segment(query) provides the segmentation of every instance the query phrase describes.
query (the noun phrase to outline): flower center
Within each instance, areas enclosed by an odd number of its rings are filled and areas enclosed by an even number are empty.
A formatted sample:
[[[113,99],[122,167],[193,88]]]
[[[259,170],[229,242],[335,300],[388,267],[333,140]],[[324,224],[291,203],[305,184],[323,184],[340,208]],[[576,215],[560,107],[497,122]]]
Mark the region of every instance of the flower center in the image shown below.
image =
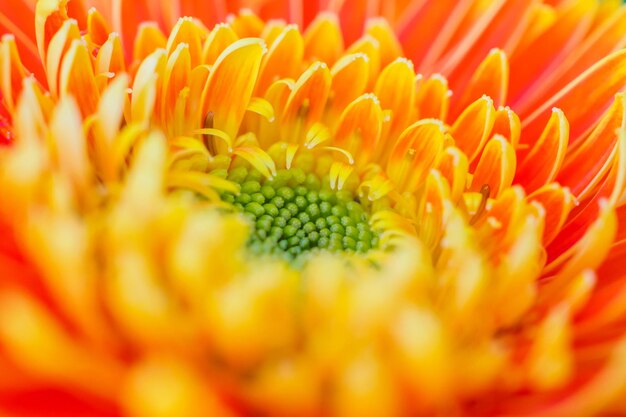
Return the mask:
[[[222,194],[222,200],[233,205],[252,221],[253,229],[248,245],[252,252],[258,254],[273,254],[293,259],[302,254],[315,249],[333,251],[366,252],[378,245],[378,235],[370,228],[368,210],[362,206],[352,191],[346,190],[334,191],[328,185],[328,181],[323,181],[316,175],[297,168],[280,170],[274,178],[264,179],[257,171],[239,167],[229,173],[228,179],[241,184],[241,190],[238,195],[227,193]]]

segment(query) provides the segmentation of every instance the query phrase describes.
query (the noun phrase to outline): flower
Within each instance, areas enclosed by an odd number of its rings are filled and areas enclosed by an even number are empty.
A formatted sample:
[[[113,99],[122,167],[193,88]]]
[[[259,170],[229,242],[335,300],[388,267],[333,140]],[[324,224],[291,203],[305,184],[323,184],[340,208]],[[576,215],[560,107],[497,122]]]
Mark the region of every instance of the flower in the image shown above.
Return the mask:
[[[522,416],[585,416],[626,414],[621,396],[626,392],[626,276],[623,269],[626,172],[626,49],[625,8],[617,1],[283,1],[181,1],[28,0],[0,6],[0,54],[0,406],[8,415],[181,416]]]

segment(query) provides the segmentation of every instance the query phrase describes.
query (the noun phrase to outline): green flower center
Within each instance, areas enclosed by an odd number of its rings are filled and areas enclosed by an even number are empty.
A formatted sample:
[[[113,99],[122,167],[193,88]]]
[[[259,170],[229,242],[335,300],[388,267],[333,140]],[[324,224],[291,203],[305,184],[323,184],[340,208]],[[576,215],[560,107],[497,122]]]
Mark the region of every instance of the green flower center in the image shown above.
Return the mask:
[[[297,168],[279,171],[276,176],[270,179],[265,179],[256,171],[240,167],[231,171],[227,178],[242,185],[239,195],[228,193],[222,194],[222,200],[231,204],[251,220],[253,228],[248,244],[250,250],[257,254],[273,254],[287,257],[291,259],[314,249],[333,251],[344,251],[364,253],[378,245],[378,235],[370,229],[368,212],[358,200],[353,192],[347,190],[335,191],[316,175]]]

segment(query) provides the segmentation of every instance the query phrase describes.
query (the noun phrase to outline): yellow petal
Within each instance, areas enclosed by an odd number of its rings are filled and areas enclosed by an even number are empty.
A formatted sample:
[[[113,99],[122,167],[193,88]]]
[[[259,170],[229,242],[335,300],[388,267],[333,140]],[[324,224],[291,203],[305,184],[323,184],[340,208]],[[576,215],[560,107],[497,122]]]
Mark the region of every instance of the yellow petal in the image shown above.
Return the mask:
[[[379,100],[383,109],[391,110],[391,124],[390,137],[394,138],[401,133],[408,123],[415,116],[411,113],[415,106],[416,78],[411,61],[404,58],[399,58],[387,66],[381,73],[376,84],[374,91]]]
[[[59,93],[59,76],[61,69],[62,59],[66,56],[69,49],[73,42],[80,39],[80,33],[76,21],[72,19],[64,21],[60,29],[52,35],[50,40],[45,61],[46,73],[49,88],[53,97],[58,97]]]
[[[112,73],[116,74],[125,71],[125,63],[120,36],[116,33],[110,34],[108,39],[99,50],[96,58],[95,71],[96,74],[105,73]]]
[[[344,46],[343,39],[336,14],[330,13],[321,13],[316,18],[309,26],[304,34],[305,52],[304,56],[307,60],[312,61],[318,60],[324,62],[328,65],[333,65],[343,52]]]
[[[16,101],[22,89],[22,81],[26,76],[26,72],[20,60],[15,42],[15,38],[11,35],[3,35],[0,44],[0,95],[3,99],[9,113],[14,113]]]
[[[383,115],[378,99],[374,95],[366,94],[353,101],[344,111],[339,120],[339,124],[335,134],[333,143],[338,146],[357,156],[357,163],[364,164],[368,162],[371,154],[376,148],[382,131]]]
[[[209,112],[213,115],[213,128],[221,130],[232,138],[236,137],[253,93],[265,48],[263,41],[259,39],[241,39],[230,46],[218,57],[202,95],[202,110],[199,116],[200,125],[204,124],[204,119]]]
[[[216,25],[209,35],[203,47],[202,60],[203,63],[209,65],[213,65],[217,60],[221,53],[229,46],[238,40],[238,36],[237,35],[230,25],[221,23],[221,24]]]
[[[374,38],[379,42],[381,54],[381,66],[385,67],[397,58],[404,55],[400,44],[393,30],[386,19],[382,18],[371,18],[367,20],[366,25],[365,32]]]
[[[359,53],[342,56],[334,65],[331,70],[332,82],[332,102],[331,104],[333,113],[340,114],[345,108],[350,103],[365,92],[367,87],[369,70],[369,57],[365,54]]]
[[[515,174],[516,162],[515,151],[510,143],[502,136],[496,135],[487,144],[479,159],[472,181],[472,186],[471,190],[478,191],[485,185],[489,186],[491,196],[496,197],[500,195],[503,191],[511,186]]]
[[[468,84],[463,90],[464,92],[458,101],[454,103],[452,113],[453,117],[458,114],[475,100],[481,97],[483,94],[491,97],[494,101],[496,107],[506,104],[507,92],[509,81],[509,65],[508,60],[504,52],[498,49],[493,49],[476,70]]]
[[[396,183],[398,188],[402,190],[414,191],[419,187],[431,168],[437,164],[443,150],[444,132],[441,122],[430,119],[423,119],[410,126],[401,134],[391,152],[386,169],[389,176]]]
[[[416,105],[419,117],[424,118],[434,118],[445,121],[447,117],[450,103],[450,97],[452,93],[449,89],[447,81],[444,77],[438,74],[434,74],[421,84],[419,87],[416,99]]]
[[[281,120],[281,137],[285,140],[292,142],[299,142],[303,140],[306,132],[315,122],[319,121],[325,109],[331,86],[331,77],[330,72],[326,64],[320,62],[316,62],[309,67],[301,76],[296,83],[287,101]]]
[[[470,163],[478,156],[490,135],[495,121],[495,110],[492,99],[486,96],[481,97],[464,110],[451,127],[450,132],[454,139],[457,147],[467,154]]]
[[[97,108],[99,95],[94,76],[91,58],[87,49],[83,42],[79,40],[75,40],[65,56],[61,67],[60,80],[60,90],[61,96],[66,95],[73,95],[76,99],[83,115],[84,116],[92,114]]]
[[[296,78],[301,68],[304,51],[304,42],[298,28],[294,25],[288,25],[283,30],[272,44],[266,56],[264,56],[259,78],[256,89],[259,94],[264,94],[267,89],[272,83],[278,79],[287,78]]]
[[[201,61],[202,51],[203,47],[202,45],[204,40],[208,34],[205,28],[199,25],[197,21],[189,17],[184,17],[179,19],[177,23],[172,30],[168,39],[166,49],[169,56],[175,51],[179,44],[184,43],[188,45],[192,68],[198,65]]]
[[[134,62],[141,62],[155,51],[159,49],[165,49],[167,44],[167,39],[156,23],[148,22],[142,22],[139,26],[136,38],[135,39],[133,49],[133,58]]]

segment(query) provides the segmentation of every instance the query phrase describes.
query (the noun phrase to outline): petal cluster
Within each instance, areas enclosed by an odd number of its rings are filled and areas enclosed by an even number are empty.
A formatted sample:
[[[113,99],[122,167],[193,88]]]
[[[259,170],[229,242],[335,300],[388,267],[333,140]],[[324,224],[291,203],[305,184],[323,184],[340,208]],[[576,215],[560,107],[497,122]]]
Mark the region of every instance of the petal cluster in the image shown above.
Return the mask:
[[[133,2],[85,1],[41,0],[0,7],[0,42],[0,368],[0,405],[14,414],[33,412],[33,404],[96,415],[161,416],[338,416],[481,415],[588,416],[625,412],[619,398],[626,392],[626,279],[623,262],[626,210],[626,49],[625,9],[618,2],[434,1],[255,2],[243,10],[238,2]],[[311,231],[343,232],[343,244],[324,246],[289,259],[252,250],[251,238],[265,222],[280,230],[276,204],[267,195],[250,207],[246,183],[270,185],[272,198],[280,187],[303,188],[301,212],[307,220],[290,223],[295,246],[321,191],[357,209],[369,242],[366,250],[354,251],[346,224]]]

